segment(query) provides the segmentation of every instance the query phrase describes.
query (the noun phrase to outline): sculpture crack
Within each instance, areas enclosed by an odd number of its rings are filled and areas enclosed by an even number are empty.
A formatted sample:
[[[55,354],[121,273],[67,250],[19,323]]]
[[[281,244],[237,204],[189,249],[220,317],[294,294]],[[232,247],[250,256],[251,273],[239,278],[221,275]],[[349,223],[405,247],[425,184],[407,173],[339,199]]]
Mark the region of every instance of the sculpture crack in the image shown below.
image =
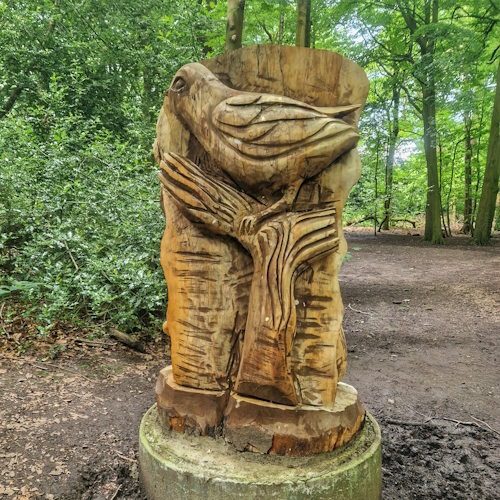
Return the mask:
[[[251,254],[254,264],[247,321],[239,368],[234,388],[238,393],[282,404],[295,405],[298,401],[296,386],[291,372],[290,355],[296,324],[296,308],[298,303],[294,296],[294,287],[297,277],[314,262],[337,250],[339,245],[335,207],[327,206],[303,212],[291,212],[271,213],[261,204],[249,196],[222,182],[214,184],[196,164],[185,158],[172,153],[164,155],[160,163],[160,180],[178,207],[189,220],[202,223],[213,232],[231,236],[240,242]]]

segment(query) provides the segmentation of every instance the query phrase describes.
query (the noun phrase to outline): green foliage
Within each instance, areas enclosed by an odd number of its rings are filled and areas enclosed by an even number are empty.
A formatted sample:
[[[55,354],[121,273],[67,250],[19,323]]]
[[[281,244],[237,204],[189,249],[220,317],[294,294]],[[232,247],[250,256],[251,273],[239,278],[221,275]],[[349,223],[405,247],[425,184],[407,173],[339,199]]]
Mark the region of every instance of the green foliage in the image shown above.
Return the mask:
[[[151,152],[156,118],[172,76],[182,64],[221,54],[224,49],[227,1],[105,0],[50,0],[17,2],[0,0],[0,219],[0,299],[15,294],[30,304],[30,311],[38,316],[40,336],[47,334],[56,319],[117,324],[124,331],[159,325],[166,309],[167,292],[159,262],[159,248],[164,222],[158,199],[159,187]],[[363,174],[347,202],[344,217],[350,221],[376,215],[381,220],[385,194],[385,172],[390,138],[394,128],[392,89],[396,83],[402,89],[391,204],[393,216],[414,216],[425,211],[426,179],[422,118],[417,107],[422,101],[419,79],[430,68],[438,82],[437,127],[439,134],[440,186],[444,213],[463,213],[464,173],[464,118],[469,119],[473,153],[472,193],[479,200],[493,96],[493,66],[488,61],[496,46],[498,10],[485,1],[475,0],[470,6],[440,1],[440,23],[436,26],[422,26],[410,34],[398,8],[403,2],[335,2],[319,0],[312,2],[312,47],[337,51],[359,62],[366,70],[372,83],[369,97],[360,125]],[[279,42],[281,17],[283,44],[294,45],[296,16],[295,2],[284,0],[246,2],[243,45]],[[416,42],[419,35],[431,33],[437,42],[433,61],[421,55]],[[415,5],[421,12],[425,3],[420,0]]]
[[[347,252],[344,257],[342,263],[343,264],[347,262],[348,260],[352,259],[352,255],[351,254]]]
[[[162,94],[174,73],[182,64],[201,57],[201,43],[192,44],[190,32],[196,19],[204,20],[203,13],[197,12],[175,20],[172,16],[178,6],[156,1],[133,3],[122,1],[112,5],[94,0],[79,6],[68,0],[49,2],[0,3],[1,44],[4,49],[0,55],[0,105],[7,103],[13,89],[20,87],[22,91],[14,107],[3,121],[0,136],[0,291],[3,297],[15,291],[31,305],[45,331],[55,318],[116,323],[124,331],[160,323],[166,308],[167,291],[159,261],[159,248],[164,222],[159,203],[159,188],[151,153],[155,120],[163,99]],[[183,29],[175,47],[167,33],[173,22]],[[178,44],[186,42],[186,48],[180,51]]]
[[[0,299],[11,296],[17,292],[23,292],[31,290],[39,287],[40,283],[35,283],[24,281],[20,281],[12,280],[12,282],[7,285],[0,286]]]
[[[381,221],[385,192],[385,169],[387,162],[389,138],[394,126],[391,117],[393,102],[392,88],[396,85],[401,91],[399,126],[391,205],[392,216],[416,215],[425,211],[426,183],[426,161],[423,149],[422,93],[421,86],[431,74],[436,82],[436,115],[438,162],[441,199],[445,223],[450,215],[452,225],[463,218],[464,206],[465,178],[464,121],[469,126],[472,141],[471,162],[471,194],[474,214],[477,210],[485,162],[494,91],[494,72],[497,66],[488,61],[498,44],[499,8],[491,2],[476,0],[467,4],[439,0],[437,23],[424,24],[425,8],[434,4],[430,2],[397,2],[393,0],[382,2],[348,1],[323,3],[319,0],[323,10],[316,23],[317,47],[336,50],[355,60],[365,68],[371,82],[370,93],[360,126],[362,140],[360,150],[364,170],[360,181],[349,198],[344,217],[349,220],[358,220],[368,215]],[[436,45],[432,56],[422,52],[418,39],[425,34]],[[416,18],[414,30],[409,29],[403,14],[405,10]]]
[[[29,121],[23,118],[8,121],[12,127],[1,144],[0,184],[7,195],[1,197],[2,215],[0,219],[3,237],[3,266],[11,276],[41,285],[24,289],[24,295],[35,302],[42,301],[44,316],[51,318],[68,312],[72,315],[83,314],[97,320],[109,319],[126,329],[138,327],[141,322],[149,322],[152,314],[158,315],[166,306],[166,289],[159,264],[159,246],[164,220],[159,207],[156,174],[148,153],[140,145],[118,142],[106,131],[76,115],[58,117],[48,136],[49,146],[39,143],[33,129],[35,118]],[[27,149],[30,158],[24,157]]]

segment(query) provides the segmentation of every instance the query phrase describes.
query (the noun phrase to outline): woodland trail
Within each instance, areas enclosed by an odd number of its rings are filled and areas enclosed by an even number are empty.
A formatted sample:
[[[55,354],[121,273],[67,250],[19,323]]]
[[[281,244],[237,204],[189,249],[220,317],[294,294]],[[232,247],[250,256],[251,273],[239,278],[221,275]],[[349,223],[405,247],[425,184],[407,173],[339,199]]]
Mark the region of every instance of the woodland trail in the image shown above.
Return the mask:
[[[382,429],[384,499],[500,499],[500,486],[497,480],[500,470],[500,433],[493,433],[484,423],[500,432],[500,242],[497,237],[489,248],[470,246],[466,237],[457,236],[446,240],[446,246],[433,246],[410,234],[378,234],[376,238],[365,230],[355,230],[346,235],[352,257],[342,268],[339,278],[346,311],[344,325],[349,355],[345,380],[357,388],[364,406],[378,419]],[[426,425],[401,425],[400,422],[418,424],[428,421]],[[452,420],[474,424],[458,424]]]
[[[344,380],[357,388],[364,406],[379,420],[383,435],[383,500],[418,499],[500,499],[500,435],[487,427],[500,431],[500,240],[495,238],[491,247],[479,248],[468,245],[466,238],[454,237],[443,247],[428,246],[417,236],[391,233],[374,236],[362,230],[350,230],[347,235],[351,257],[339,273],[345,310],[344,325],[349,353],[347,373]],[[43,362],[40,355],[29,353],[15,357],[10,342],[4,342],[0,354],[0,499],[94,500],[141,499],[137,466],[137,433],[142,414],[154,403],[154,385],[158,372],[170,361],[164,340],[148,344],[148,354],[139,354],[111,341],[97,347],[75,344],[70,337],[57,341],[66,347],[55,360]]]

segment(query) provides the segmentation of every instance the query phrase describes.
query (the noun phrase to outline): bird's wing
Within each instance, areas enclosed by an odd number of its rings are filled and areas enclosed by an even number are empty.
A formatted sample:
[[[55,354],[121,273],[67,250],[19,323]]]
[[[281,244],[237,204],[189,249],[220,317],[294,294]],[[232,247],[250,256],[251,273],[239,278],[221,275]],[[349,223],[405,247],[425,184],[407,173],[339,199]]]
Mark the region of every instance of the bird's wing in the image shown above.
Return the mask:
[[[357,110],[362,106],[359,104],[330,107],[322,107],[311,105],[283,96],[271,94],[245,93],[242,93],[229,98],[222,103],[234,108],[239,107],[247,107],[250,105],[286,105],[304,109],[311,111],[315,111],[328,116],[333,117],[340,118]]]
[[[160,163],[159,179],[178,207],[189,219],[206,224],[214,232],[237,237],[237,229],[242,218],[259,211],[258,204],[255,200],[222,181],[217,183],[211,179],[195,164],[188,159],[173,153],[165,154]]]
[[[256,158],[288,154],[291,150],[347,132],[353,133],[355,128],[338,118],[357,110],[359,105],[324,108],[312,106],[286,97],[267,94],[246,93],[237,95],[222,102],[214,109],[212,116],[214,125],[222,134],[229,144],[242,153]]]

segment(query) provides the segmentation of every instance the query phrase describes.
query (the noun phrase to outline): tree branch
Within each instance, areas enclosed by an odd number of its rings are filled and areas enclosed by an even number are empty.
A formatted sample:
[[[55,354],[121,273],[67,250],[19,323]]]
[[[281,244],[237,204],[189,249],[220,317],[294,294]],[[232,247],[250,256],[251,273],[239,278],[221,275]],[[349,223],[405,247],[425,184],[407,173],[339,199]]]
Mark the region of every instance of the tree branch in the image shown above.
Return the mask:
[[[14,88],[11,93],[1,112],[0,113],[0,120],[4,118],[11,110],[19,97],[21,95],[23,87],[19,85]]]
[[[418,104],[416,100],[411,96],[408,88],[402,83],[401,82],[401,87],[404,91],[410,103],[420,116],[422,116],[422,109]]]

